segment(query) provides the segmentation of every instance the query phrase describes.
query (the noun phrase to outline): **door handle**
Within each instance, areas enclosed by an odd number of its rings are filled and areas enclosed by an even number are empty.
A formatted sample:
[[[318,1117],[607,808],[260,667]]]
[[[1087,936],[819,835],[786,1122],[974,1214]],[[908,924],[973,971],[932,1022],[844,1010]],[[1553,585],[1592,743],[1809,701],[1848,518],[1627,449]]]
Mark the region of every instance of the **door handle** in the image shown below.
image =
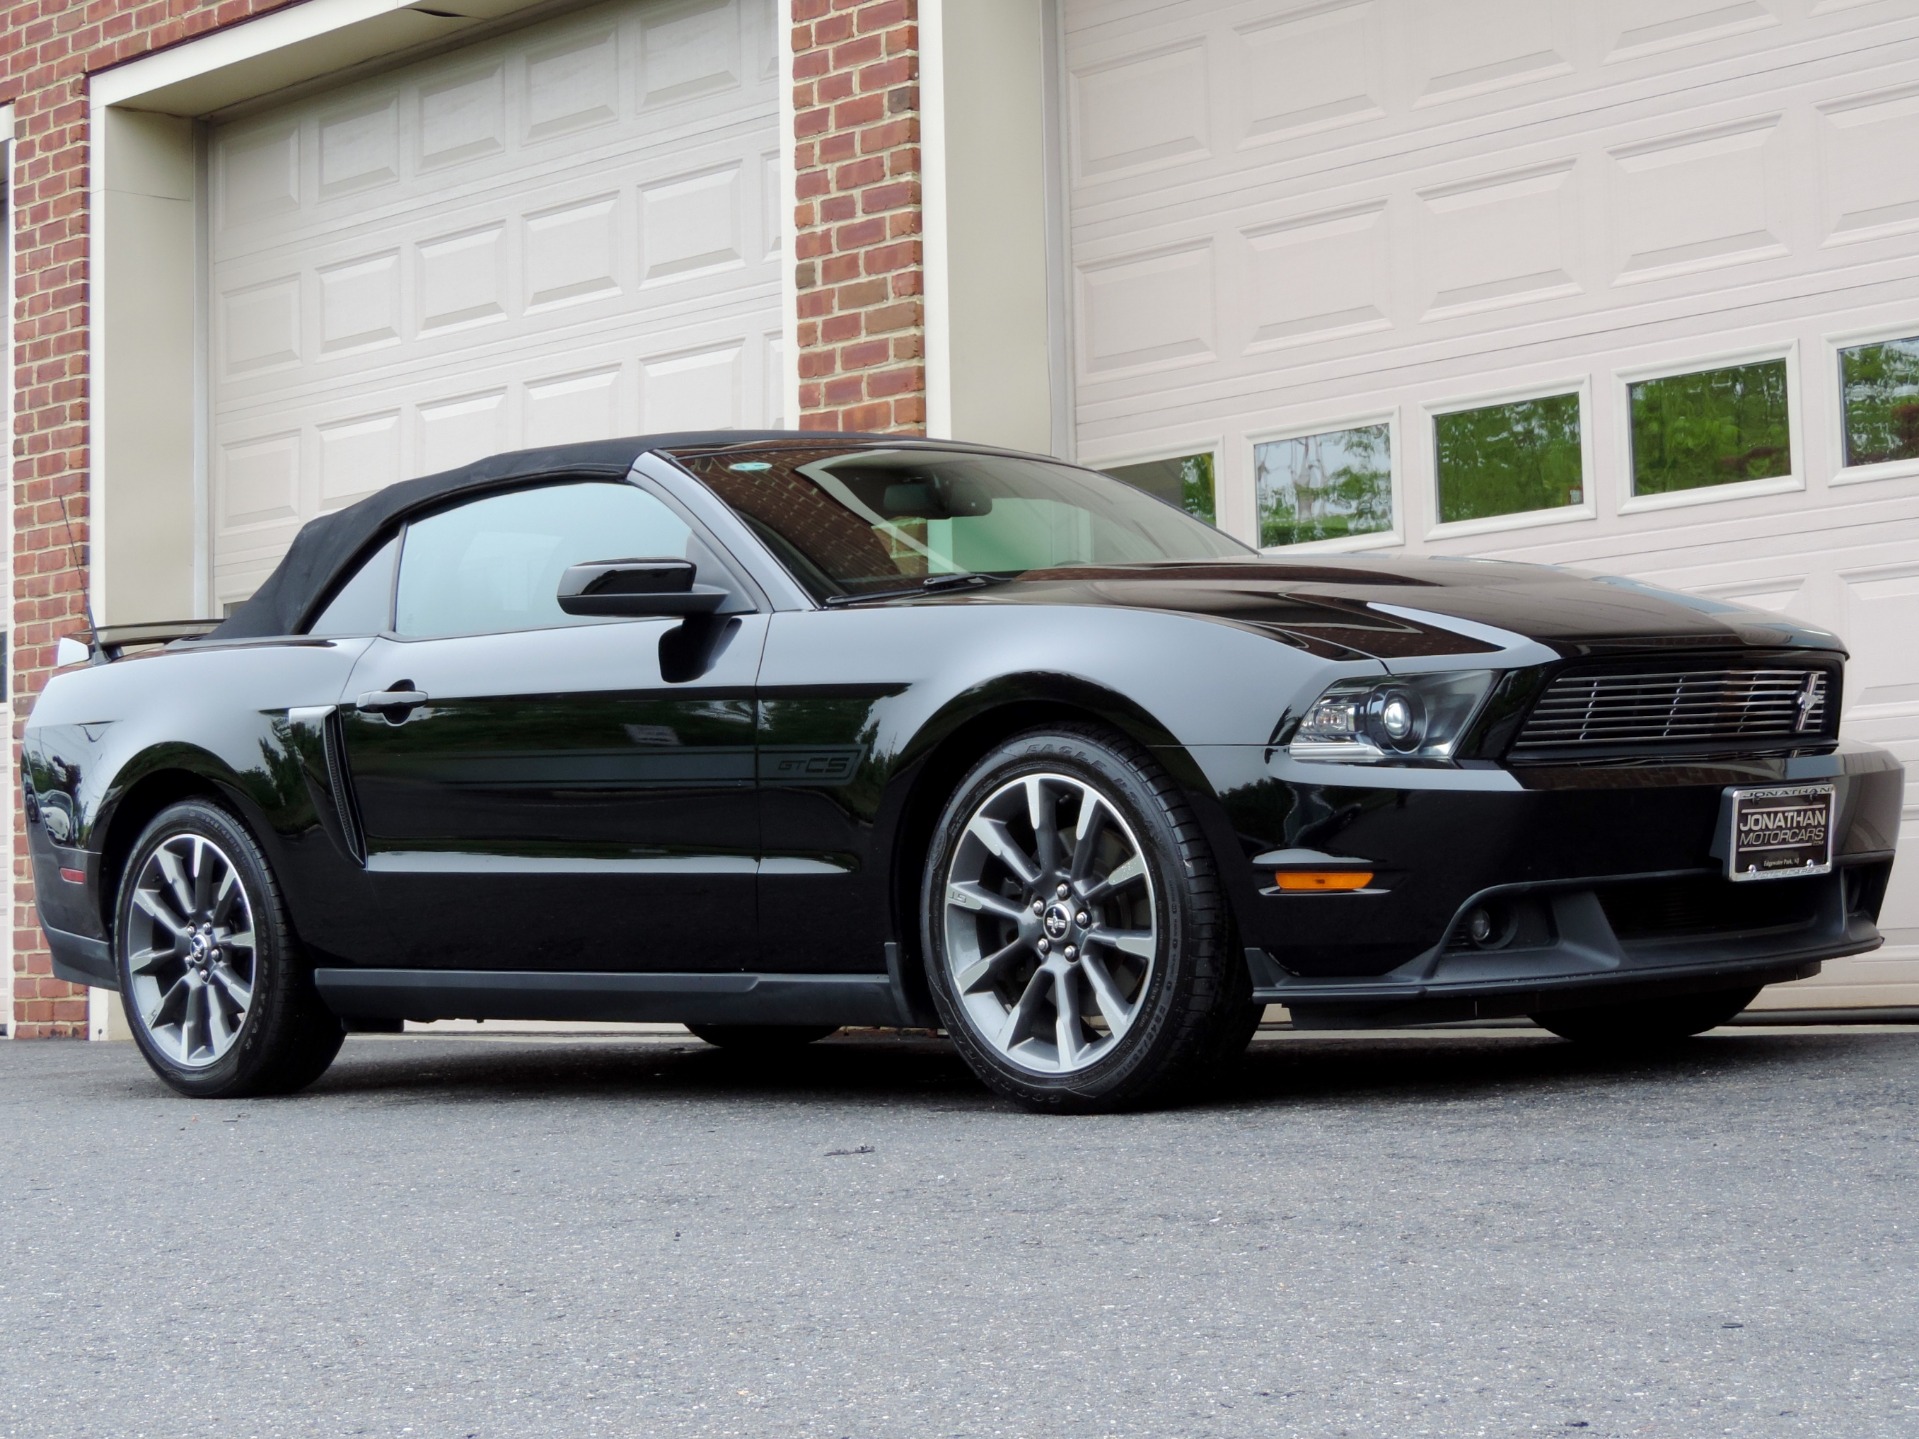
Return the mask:
[[[381,691],[371,691],[360,694],[355,704],[360,710],[383,714],[391,720],[403,720],[413,709],[425,704],[429,697],[425,692],[406,687],[404,680],[400,685]]]

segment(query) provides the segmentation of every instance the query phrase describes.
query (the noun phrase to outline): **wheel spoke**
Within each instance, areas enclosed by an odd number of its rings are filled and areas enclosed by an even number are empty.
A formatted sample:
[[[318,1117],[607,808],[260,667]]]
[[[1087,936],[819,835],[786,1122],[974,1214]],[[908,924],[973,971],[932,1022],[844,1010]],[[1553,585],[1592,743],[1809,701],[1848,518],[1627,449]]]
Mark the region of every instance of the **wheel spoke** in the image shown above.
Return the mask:
[[[1011,870],[1022,885],[1031,886],[1039,877],[1040,867],[1023,850],[1014,839],[1003,821],[979,814],[969,824],[968,831]]]
[[[251,951],[255,946],[255,937],[253,929],[249,928],[244,930],[223,932],[215,930],[215,939],[221,948],[243,948]]]
[[[1010,963],[1026,951],[1027,947],[1024,940],[1016,939],[994,953],[976,961],[958,974],[955,983],[962,994],[976,993],[997,983]]]
[[[184,975],[166,989],[154,1006],[143,1014],[144,1021],[150,1030],[156,1029],[163,1024],[177,1021],[167,1017],[177,1001],[184,1001],[191,993],[191,986]]]
[[[1057,809],[1058,795],[1047,788],[1043,776],[1029,775],[1025,781],[1028,815],[1035,836],[1038,861],[1042,873],[1057,870],[1065,848],[1058,827]]]
[[[179,957],[174,949],[154,947],[143,950],[129,957],[128,963],[130,972],[136,975],[143,975],[152,973],[171,961],[176,961]]]
[[[195,1041],[196,1013],[203,1005],[206,997],[204,986],[189,983],[179,1027],[179,1056],[183,1062],[190,1061],[197,1046]]]
[[[1051,986],[1051,974],[1046,970],[1042,969],[1035,972],[1019,999],[1007,1013],[996,1042],[1002,1050],[1010,1050],[1030,1037],[1035,1014]]]
[[[1101,928],[1088,935],[1089,941],[1103,944],[1139,958],[1149,960],[1153,958],[1156,950],[1156,930],[1117,930]]]
[[[974,882],[955,882],[948,885],[948,904],[963,909],[987,913],[1016,923],[1024,917],[1025,911],[1016,903]]]
[[[154,858],[159,864],[172,895],[173,903],[183,920],[190,918],[195,909],[191,882],[181,863],[180,857],[164,846],[155,852]]]
[[[212,901],[210,919],[216,926],[223,924],[230,915],[234,900],[240,894],[237,871],[229,866],[225,871]]]
[[[1069,873],[1076,880],[1084,879],[1088,874],[1096,845],[1107,819],[1106,807],[1097,795],[1087,790],[1083,795],[1078,821],[1078,830]]]
[[[193,843],[191,873],[193,881],[193,903],[191,912],[201,914],[206,913],[212,894],[212,875],[207,862],[207,846],[205,840],[195,835]]]
[[[1131,1027],[1132,1009],[1120,994],[1103,959],[1094,954],[1083,954],[1080,963],[1080,969],[1092,990],[1095,1002],[1113,1038],[1118,1040]]]
[[[1056,1012],[1055,1031],[1059,1065],[1063,1068],[1075,1067],[1080,1061],[1084,1045],[1082,1038],[1082,1022],[1079,1010],[1079,995],[1075,972],[1070,968],[1056,974],[1053,987]]]
[[[251,1008],[252,988],[223,960],[211,970],[211,978],[233,1002],[243,1015]]]
[[[207,1016],[210,1046],[216,1054],[223,1052],[231,1042],[234,1032],[230,1024],[220,997],[211,985],[204,990],[204,1005]]]
[[[177,937],[185,934],[186,926],[184,919],[175,917],[157,891],[142,888],[135,891],[133,904]]]
[[[1087,903],[1097,903],[1107,898],[1125,886],[1144,877],[1145,867],[1141,855],[1134,854],[1112,869],[1103,880],[1088,889],[1084,897]]]

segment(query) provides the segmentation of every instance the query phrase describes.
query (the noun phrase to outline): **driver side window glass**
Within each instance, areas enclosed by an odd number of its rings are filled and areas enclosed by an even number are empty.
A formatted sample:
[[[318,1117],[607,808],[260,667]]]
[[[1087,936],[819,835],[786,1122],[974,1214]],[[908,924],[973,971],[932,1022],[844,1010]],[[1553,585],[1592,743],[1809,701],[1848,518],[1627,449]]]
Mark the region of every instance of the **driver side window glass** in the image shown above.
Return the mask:
[[[410,524],[406,532],[397,588],[395,632],[408,637],[439,637],[606,622],[600,619],[566,615],[555,597],[563,570],[582,562],[630,558],[688,558],[690,528],[658,498],[624,482],[574,482],[506,493],[475,500]]]

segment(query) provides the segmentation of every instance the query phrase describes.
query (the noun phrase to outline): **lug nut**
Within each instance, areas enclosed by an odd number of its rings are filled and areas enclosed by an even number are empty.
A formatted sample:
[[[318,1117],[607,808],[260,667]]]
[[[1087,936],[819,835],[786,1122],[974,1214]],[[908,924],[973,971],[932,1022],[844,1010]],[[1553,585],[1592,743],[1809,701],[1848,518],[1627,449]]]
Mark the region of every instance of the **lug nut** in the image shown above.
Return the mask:
[[[1078,957],[1078,952],[1076,946],[1068,945],[1064,951],[1064,957],[1069,961],[1075,961]]]
[[[1035,915],[1039,915],[1043,914],[1046,906],[1043,899],[1035,899],[1032,904],[1032,908]]]
[[[1089,921],[1089,915],[1083,911],[1075,914],[1075,921],[1079,926],[1084,927],[1088,925]]]
[[[1050,948],[1050,941],[1043,937],[1038,940],[1037,945],[1038,950],[1043,954],[1049,952]]]
[[[1062,883],[1057,886],[1056,892],[1058,897],[1063,898],[1067,897],[1070,892],[1069,885]]]

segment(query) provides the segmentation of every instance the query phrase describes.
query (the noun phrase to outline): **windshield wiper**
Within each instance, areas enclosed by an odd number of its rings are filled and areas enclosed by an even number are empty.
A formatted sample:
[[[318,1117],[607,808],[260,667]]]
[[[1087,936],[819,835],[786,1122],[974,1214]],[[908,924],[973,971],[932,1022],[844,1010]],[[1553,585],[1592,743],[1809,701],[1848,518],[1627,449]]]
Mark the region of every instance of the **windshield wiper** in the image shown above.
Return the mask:
[[[968,572],[931,575],[914,587],[872,592],[829,596],[823,601],[826,606],[837,607],[873,601],[918,597],[925,594],[964,589],[974,589],[1009,581],[1010,576]]]

